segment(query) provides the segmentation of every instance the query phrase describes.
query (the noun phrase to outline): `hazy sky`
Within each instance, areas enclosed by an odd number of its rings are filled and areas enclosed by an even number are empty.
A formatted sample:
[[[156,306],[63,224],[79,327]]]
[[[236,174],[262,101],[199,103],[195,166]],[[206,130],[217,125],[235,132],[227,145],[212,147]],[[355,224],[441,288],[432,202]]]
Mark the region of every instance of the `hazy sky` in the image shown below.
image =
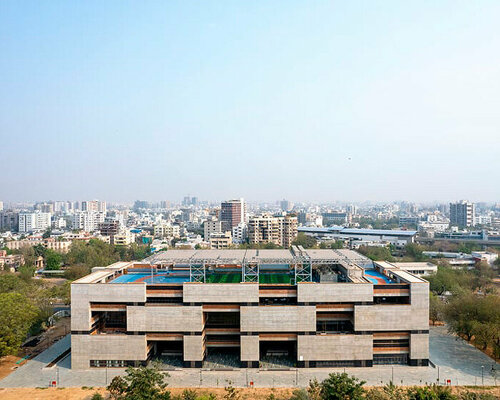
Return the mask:
[[[251,200],[273,200],[285,197],[294,200],[445,200],[462,199],[500,201],[500,0],[489,1],[163,1],[40,1],[0,0],[0,200],[15,201],[41,199],[178,200],[188,193],[209,200],[244,196]]]

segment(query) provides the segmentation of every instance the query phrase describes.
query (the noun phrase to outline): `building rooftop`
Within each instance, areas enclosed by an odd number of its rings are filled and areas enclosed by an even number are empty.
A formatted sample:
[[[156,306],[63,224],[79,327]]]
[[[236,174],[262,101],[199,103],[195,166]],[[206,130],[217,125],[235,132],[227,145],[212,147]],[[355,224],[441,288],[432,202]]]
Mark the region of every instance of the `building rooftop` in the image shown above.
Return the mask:
[[[242,250],[171,250],[160,252],[140,262],[119,262],[106,267],[93,268],[93,273],[74,282],[77,283],[110,283],[181,284],[187,282],[226,283],[253,282],[263,284],[292,284],[305,281],[322,282],[334,278],[332,282],[368,283],[381,284],[422,282],[420,278],[400,269],[394,264],[384,261],[373,263],[366,257],[354,251],[346,249],[304,249],[298,245],[289,250],[258,250],[254,249]]]

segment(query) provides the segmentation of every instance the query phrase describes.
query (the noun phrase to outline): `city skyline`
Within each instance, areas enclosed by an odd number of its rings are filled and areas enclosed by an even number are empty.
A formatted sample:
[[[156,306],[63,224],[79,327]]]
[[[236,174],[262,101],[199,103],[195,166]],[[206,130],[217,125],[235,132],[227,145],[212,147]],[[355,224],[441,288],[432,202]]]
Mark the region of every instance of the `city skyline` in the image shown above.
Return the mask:
[[[222,199],[240,195],[250,200],[277,198],[324,201],[329,199],[385,201],[397,198],[449,201],[464,198],[474,201],[499,201],[500,187],[495,184],[500,164],[497,154],[500,94],[500,38],[497,25],[500,3],[491,1],[470,3],[445,1],[428,5],[394,2],[361,4],[336,2],[314,3],[289,2],[284,6],[268,2],[187,4],[179,2],[149,4],[113,2],[48,3],[4,1],[0,4],[2,55],[0,63],[0,154],[4,167],[0,180],[4,202],[35,198],[105,198],[111,201],[132,201],[136,198],[172,198],[195,189],[201,199]]]

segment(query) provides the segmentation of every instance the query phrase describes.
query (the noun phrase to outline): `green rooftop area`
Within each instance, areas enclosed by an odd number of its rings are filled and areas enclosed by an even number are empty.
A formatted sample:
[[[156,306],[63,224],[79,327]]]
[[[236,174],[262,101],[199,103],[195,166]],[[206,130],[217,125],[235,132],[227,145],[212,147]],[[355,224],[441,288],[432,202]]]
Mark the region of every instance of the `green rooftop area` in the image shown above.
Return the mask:
[[[289,284],[291,283],[291,279],[289,274],[281,273],[261,273],[259,276],[259,283],[262,284]]]
[[[242,279],[242,277],[240,273],[213,273],[211,274],[207,274],[206,278],[206,282],[209,283],[240,283]]]
[[[241,274],[237,273],[211,273],[206,275],[206,283],[238,283],[242,282],[242,278]],[[259,284],[291,284],[291,275],[284,273],[259,273]]]

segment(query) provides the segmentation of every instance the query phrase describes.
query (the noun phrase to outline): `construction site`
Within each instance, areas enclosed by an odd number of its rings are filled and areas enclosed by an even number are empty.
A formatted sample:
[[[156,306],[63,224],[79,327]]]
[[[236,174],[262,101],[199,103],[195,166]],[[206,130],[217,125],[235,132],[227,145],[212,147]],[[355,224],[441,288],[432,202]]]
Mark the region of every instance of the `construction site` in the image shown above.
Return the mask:
[[[428,298],[429,290],[427,281],[391,265],[381,266],[352,250],[313,250],[294,246],[288,250],[172,250],[161,252],[139,262],[121,262],[102,268],[95,268],[91,274],[72,283],[71,369],[120,368],[157,362],[166,369],[183,367],[226,369],[246,367],[264,369],[302,367],[369,367],[375,365],[402,365],[423,366],[428,364],[429,354]]]

